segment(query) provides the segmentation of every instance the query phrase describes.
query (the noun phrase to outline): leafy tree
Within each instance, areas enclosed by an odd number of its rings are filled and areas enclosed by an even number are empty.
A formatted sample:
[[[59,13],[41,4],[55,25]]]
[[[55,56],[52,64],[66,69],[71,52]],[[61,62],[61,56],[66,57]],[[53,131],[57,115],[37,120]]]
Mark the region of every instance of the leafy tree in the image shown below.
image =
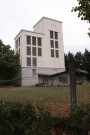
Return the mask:
[[[76,68],[77,67],[81,69],[83,68],[83,54],[81,52],[77,52],[74,57],[75,61]]]
[[[86,48],[85,51],[83,55],[84,55],[83,62],[83,69],[87,71],[88,71],[89,74],[88,77],[90,80],[90,53]]]
[[[69,60],[72,59],[74,60],[74,54],[70,52],[67,54],[65,54],[65,64],[66,70],[69,70]]]
[[[73,11],[76,12],[78,11],[78,17],[81,17],[81,20],[88,20],[86,21],[90,23],[90,0],[78,0],[78,6],[72,8],[72,13]],[[90,37],[90,32],[88,34]],[[89,29],[90,31],[90,28]]]
[[[0,39],[0,80],[9,80],[13,79],[18,75],[20,68],[19,55],[17,54],[15,55],[13,50],[11,49],[10,45],[4,45],[2,41]]]
[[[75,67],[77,68],[81,68],[79,69],[85,70],[89,73],[88,78],[89,80],[90,78],[90,50],[89,52],[86,48],[84,52],[85,53],[78,52],[75,54],[70,53],[70,52],[67,54],[65,54],[65,66],[67,71],[69,68],[69,59],[73,59],[75,62]]]

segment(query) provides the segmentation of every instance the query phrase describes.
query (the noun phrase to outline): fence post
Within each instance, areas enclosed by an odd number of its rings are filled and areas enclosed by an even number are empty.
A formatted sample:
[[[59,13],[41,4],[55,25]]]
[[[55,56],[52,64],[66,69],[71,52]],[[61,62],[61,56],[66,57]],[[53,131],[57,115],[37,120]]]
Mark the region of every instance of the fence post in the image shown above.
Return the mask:
[[[69,68],[70,82],[70,89],[71,103],[71,112],[73,107],[74,106],[76,105],[76,74],[75,67],[75,63],[73,59],[70,59],[69,62]]]

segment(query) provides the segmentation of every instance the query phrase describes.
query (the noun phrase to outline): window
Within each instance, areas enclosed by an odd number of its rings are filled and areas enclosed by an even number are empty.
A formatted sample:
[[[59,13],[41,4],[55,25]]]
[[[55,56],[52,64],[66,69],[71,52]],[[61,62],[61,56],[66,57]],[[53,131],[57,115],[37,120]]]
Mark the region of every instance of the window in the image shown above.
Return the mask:
[[[55,48],[58,48],[58,41],[55,41]]]
[[[31,55],[31,47],[27,46],[27,55]]]
[[[36,69],[32,69],[32,76],[36,76]]]
[[[36,58],[33,58],[33,59],[32,63],[33,61],[32,65],[34,66],[37,66],[37,63]]]
[[[36,56],[36,47],[32,47],[32,55],[35,56]]]
[[[30,45],[31,45],[31,37],[29,36],[27,36],[27,44]]]
[[[31,58],[29,57],[27,57],[27,66],[31,66]]]
[[[36,37],[32,37],[32,45],[36,45]]]
[[[38,38],[38,46],[41,46],[42,42],[41,44],[41,38]]]
[[[19,55],[20,53],[20,47],[19,49]]]
[[[38,48],[38,56],[42,56],[42,48]]]
[[[68,83],[68,77],[59,77],[59,82],[64,83]]]
[[[55,39],[58,39],[58,34],[59,33],[55,32]]]
[[[18,47],[18,38],[16,41],[16,50]]]
[[[51,57],[54,57],[54,49],[51,49]]]
[[[20,36],[19,38],[19,47],[20,45]]]
[[[53,31],[50,31],[50,38],[53,38]]]
[[[43,78],[43,83],[47,83],[48,82],[48,78],[46,77]]]
[[[50,40],[51,49],[52,48],[54,48],[54,40]]]
[[[56,58],[59,58],[59,50],[55,50],[56,54]]]

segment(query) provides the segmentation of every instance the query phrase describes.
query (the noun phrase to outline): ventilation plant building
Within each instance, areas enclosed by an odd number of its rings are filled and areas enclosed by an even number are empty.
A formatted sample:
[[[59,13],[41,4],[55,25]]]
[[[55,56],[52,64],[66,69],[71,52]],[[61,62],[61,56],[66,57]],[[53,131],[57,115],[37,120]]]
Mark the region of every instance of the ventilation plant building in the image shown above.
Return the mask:
[[[64,53],[63,42],[62,23],[62,22],[48,18],[44,17],[36,23],[33,28],[33,31],[26,30],[22,30],[19,32],[15,38],[15,53],[19,53],[20,55],[21,74],[21,85],[24,86],[28,86],[38,84],[38,73],[39,75],[42,74],[49,75],[65,71]],[[42,83],[46,82],[49,80],[44,78],[42,79]]]

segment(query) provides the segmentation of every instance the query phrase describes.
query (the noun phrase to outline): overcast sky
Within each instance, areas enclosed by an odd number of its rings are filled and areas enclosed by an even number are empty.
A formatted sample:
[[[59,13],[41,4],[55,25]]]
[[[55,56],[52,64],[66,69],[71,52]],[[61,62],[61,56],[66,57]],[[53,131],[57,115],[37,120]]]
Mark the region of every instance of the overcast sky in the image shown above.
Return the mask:
[[[43,16],[46,17],[58,20],[63,22],[63,32],[64,48],[64,52],[67,53],[70,51],[71,52],[75,53],[79,51],[80,51],[83,53],[86,47],[90,52],[90,39],[87,34],[88,30],[90,24],[85,21],[81,21],[80,18],[77,17],[78,13],[71,12],[72,7],[76,6],[78,4],[77,0],[0,0],[0,38],[3,42],[5,45],[10,44],[14,49],[14,39],[15,37],[21,29],[32,30],[33,30],[33,27]]]

